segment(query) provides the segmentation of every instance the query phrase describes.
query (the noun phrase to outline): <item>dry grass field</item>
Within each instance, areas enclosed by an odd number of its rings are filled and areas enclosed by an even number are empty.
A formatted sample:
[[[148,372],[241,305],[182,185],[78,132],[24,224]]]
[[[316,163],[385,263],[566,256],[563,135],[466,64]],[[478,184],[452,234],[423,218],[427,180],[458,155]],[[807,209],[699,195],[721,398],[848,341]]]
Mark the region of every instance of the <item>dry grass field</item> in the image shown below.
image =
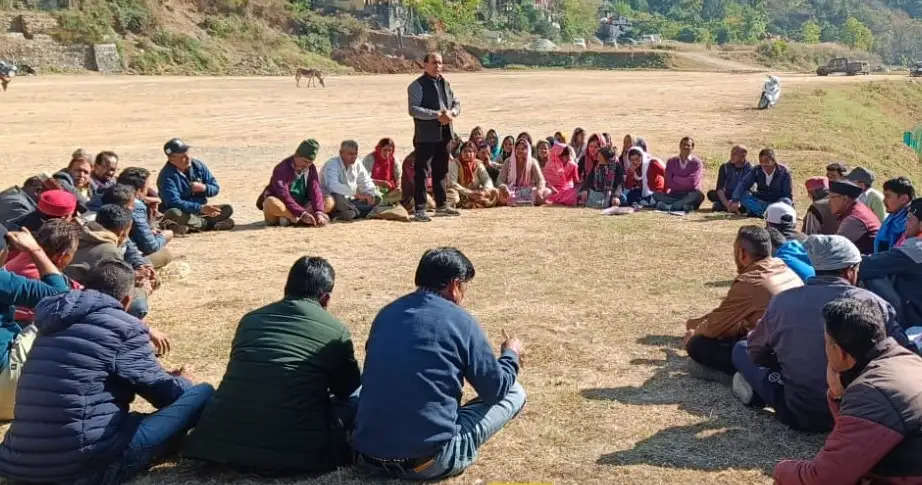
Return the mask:
[[[254,203],[276,162],[290,154],[301,139],[315,136],[322,144],[321,160],[334,154],[341,139],[354,138],[368,151],[380,136],[396,137],[401,155],[409,149],[412,133],[404,93],[411,76],[342,77],[329,79],[326,89],[295,89],[293,79],[269,78],[50,77],[17,79],[0,100],[6,114],[0,128],[0,186],[16,184],[38,170],[58,170],[77,146],[93,151],[112,149],[122,155],[122,167],[138,165],[158,171],[165,161],[160,148],[169,137],[180,136],[193,146],[193,155],[207,162],[223,187],[217,201],[235,204],[238,227],[232,232],[195,235],[171,244],[193,270],[186,279],[168,282],[152,299],[150,322],[170,334],[175,348],[163,363],[169,367],[184,365],[209,383],[220,384],[237,321],[246,312],[280,297],[288,266],[302,254],[328,257],[338,274],[330,310],[351,329],[360,361],[371,322],[380,306],[411,290],[415,265],[425,248],[456,245],[472,259],[478,271],[466,301],[498,348],[502,328],[522,338],[528,348],[521,380],[530,396],[525,412],[484,447],[477,464],[452,484],[504,482],[569,483],[768,483],[773,465],[782,458],[813,456],[824,438],[794,433],[773,421],[769,413],[742,408],[726,388],[689,378],[680,341],[683,321],[715,307],[734,275],[730,244],[737,228],[744,223],[703,212],[686,218],[650,213],[607,219],[590,210],[554,208],[509,208],[465,212],[462,218],[437,219],[429,225],[374,221],[332,225],[323,229],[265,228]],[[771,142],[772,130],[785,123],[776,114],[754,111],[764,76],[673,72],[549,72],[497,72],[452,75],[453,87],[462,99],[461,133],[478,124],[508,134],[527,130],[537,137],[576,127],[611,132],[618,142],[628,132],[646,137],[653,152],[663,158],[675,152],[678,140],[687,133],[698,139],[698,151],[712,160],[725,157],[733,143]],[[228,474],[207,475],[191,462],[161,465],[136,483],[244,483],[357,484],[371,481],[351,469],[329,475],[277,481]],[[786,93],[861,81],[855,78],[784,77]],[[717,174],[710,162],[709,185]]]

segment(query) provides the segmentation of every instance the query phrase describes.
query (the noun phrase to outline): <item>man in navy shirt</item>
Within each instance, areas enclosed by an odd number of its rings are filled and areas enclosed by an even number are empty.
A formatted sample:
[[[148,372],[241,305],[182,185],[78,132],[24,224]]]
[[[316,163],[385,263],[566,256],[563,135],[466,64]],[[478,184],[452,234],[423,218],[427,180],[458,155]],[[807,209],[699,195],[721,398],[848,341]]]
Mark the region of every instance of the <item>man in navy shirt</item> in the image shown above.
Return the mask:
[[[164,229],[169,229],[175,232],[222,230],[231,230],[234,226],[232,206],[225,204],[220,205],[210,204],[208,199],[218,196],[220,189],[219,184],[206,165],[200,160],[191,158],[188,153],[191,148],[177,137],[168,141],[164,146],[164,153],[169,158],[157,178],[158,191],[162,200],[161,207],[164,212]]]
[[[416,273],[417,291],[400,298],[382,309],[373,323],[367,343],[361,395],[353,438],[359,464],[368,470],[400,479],[431,480],[460,474],[475,461],[478,448],[519,413],[525,403],[525,391],[517,381],[522,345],[518,338],[507,339],[502,345],[502,356],[497,360],[483,330],[475,319],[461,307],[466,289],[475,274],[474,266],[463,253],[453,248],[436,248],[424,253]],[[478,398],[464,406],[460,404],[465,379],[477,390]]]

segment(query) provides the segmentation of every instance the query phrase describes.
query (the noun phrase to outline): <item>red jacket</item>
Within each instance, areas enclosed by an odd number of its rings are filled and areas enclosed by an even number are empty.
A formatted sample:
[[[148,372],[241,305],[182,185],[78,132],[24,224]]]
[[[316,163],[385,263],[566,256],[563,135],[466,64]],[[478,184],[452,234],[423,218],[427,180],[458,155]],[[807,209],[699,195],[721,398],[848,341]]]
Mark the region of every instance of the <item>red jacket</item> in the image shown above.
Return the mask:
[[[881,343],[874,351],[875,356],[847,386],[841,403],[829,400],[830,409],[835,419],[835,426],[818,455],[812,461],[783,461],[776,466],[774,473],[775,483],[779,485],[844,485],[849,484],[876,485],[922,485],[922,378],[922,359],[902,347],[891,338]]]
[[[29,279],[40,280],[40,274],[32,259],[31,254],[20,252],[8,261],[4,267],[7,271],[24,277]],[[16,322],[31,323],[34,321],[35,312],[33,308],[17,306],[15,312],[14,318]],[[79,290],[84,288],[82,284],[65,277],[67,279],[71,289]]]
[[[665,192],[665,168],[661,161],[655,158],[651,158],[648,167],[646,176],[649,188],[654,192]],[[625,176],[624,189],[628,191],[642,188],[640,181],[636,180],[635,176],[640,175],[639,171],[629,170]]]

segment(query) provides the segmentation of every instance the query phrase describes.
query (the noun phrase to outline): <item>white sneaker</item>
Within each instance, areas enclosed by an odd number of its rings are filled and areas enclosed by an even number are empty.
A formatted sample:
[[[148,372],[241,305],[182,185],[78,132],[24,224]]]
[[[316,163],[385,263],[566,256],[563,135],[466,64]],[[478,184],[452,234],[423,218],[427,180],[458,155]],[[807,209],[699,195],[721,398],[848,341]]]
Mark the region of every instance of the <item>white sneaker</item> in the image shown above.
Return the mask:
[[[738,372],[734,374],[732,382],[732,392],[744,405],[749,406],[752,404],[754,396],[754,391],[751,385],[746,380],[744,376]]]

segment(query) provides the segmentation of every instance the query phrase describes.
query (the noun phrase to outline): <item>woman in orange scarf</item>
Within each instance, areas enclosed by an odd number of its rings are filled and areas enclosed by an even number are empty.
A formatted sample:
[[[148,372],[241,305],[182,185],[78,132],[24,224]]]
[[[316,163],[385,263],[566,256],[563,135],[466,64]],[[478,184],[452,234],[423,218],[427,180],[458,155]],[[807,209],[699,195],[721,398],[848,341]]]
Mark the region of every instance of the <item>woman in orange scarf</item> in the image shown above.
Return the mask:
[[[477,157],[477,150],[473,142],[468,141],[461,146],[460,156],[450,162],[448,175],[446,183],[447,187],[447,197],[449,202],[466,209],[483,208],[488,208],[496,205],[498,192],[494,187],[492,180],[485,166]]]
[[[374,183],[382,195],[384,204],[394,204],[400,201],[402,197],[401,188],[401,166],[396,161],[394,141],[390,138],[382,138],[376,146],[375,150],[363,159],[363,163]]]

